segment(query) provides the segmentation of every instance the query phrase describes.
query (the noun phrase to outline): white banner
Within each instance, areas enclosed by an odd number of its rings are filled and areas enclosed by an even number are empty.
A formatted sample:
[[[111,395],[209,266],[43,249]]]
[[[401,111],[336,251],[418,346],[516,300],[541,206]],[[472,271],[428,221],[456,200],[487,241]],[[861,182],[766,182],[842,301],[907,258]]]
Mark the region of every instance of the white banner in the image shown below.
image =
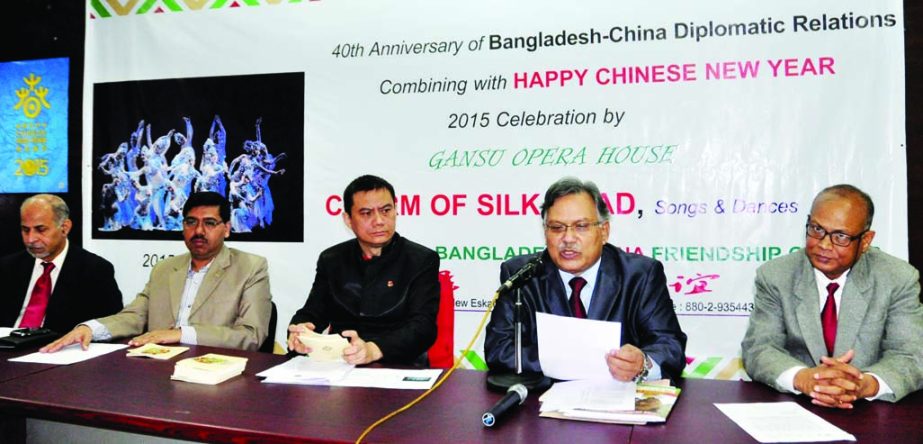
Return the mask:
[[[87,247],[116,263],[117,279],[128,301],[141,288],[158,257],[185,252],[178,232],[170,232],[170,193],[160,198],[162,215],[137,222],[138,207],[123,204],[103,187],[116,181],[101,157],[128,142],[141,120],[150,123],[153,141],[173,130],[188,136],[183,117],[192,118],[191,146],[200,160],[216,114],[227,130],[226,162],[247,154],[246,141],[260,141],[273,156],[286,153],[264,176],[263,187],[272,194],[275,212],[241,213],[231,245],[269,258],[273,298],[279,309],[278,341],[294,311],[302,306],[313,281],[315,260],[322,250],[353,235],[342,224],[340,193],[352,178],[375,173],[394,183],[398,195],[398,232],[438,251],[454,286],[456,352],[468,342],[497,284],[500,261],[544,248],[539,212],[544,190],[563,175],[596,181],[613,209],[611,243],[662,261],[680,322],[689,339],[686,354],[709,367],[687,369],[692,376],[733,377],[740,344],[752,305],[753,275],[759,264],[801,247],[812,196],[824,186],[846,182],[868,191],[877,205],[875,244],[892,254],[907,257],[902,2],[779,2],[553,2],[331,1],[279,3],[235,0],[204,3],[163,0],[121,9],[94,1],[88,6],[84,124],[86,214],[94,214],[83,233]],[[136,173],[127,193],[149,192],[146,174]],[[175,140],[164,154],[170,163],[183,150]],[[256,119],[261,118],[261,140],[253,132]],[[480,368],[479,356],[467,356],[470,366]]]

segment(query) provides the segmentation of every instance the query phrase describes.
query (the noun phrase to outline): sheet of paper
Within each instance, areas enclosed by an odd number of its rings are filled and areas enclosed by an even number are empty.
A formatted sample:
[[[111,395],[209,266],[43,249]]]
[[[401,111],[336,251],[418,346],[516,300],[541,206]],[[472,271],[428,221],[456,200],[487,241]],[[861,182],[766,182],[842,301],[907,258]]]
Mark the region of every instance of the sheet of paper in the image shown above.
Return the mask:
[[[540,411],[582,409],[602,412],[629,411],[635,411],[635,395],[638,386],[633,382],[624,382],[610,379],[584,380],[557,382],[539,398],[543,402]]]
[[[266,370],[255,376],[264,378],[263,383],[299,384],[306,385],[328,385],[343,378],[356,367],[343,361],[320,361],[304,356],[297,356],[281,364]]]
[[[82,350],[79,344],[73,344],[62,349],[54,353],[40,353],[38,352],[16,358],[9,359],[10,362],[23,362],[49,364],[63,365],[67,365],[87,360],[115,351],[122,349],[127,348],[128,344],[115,344],[91,343],[87,351]]]
[[[351,387],[363,387],[405,389],[428,389],[435,383],[442,371],[438,369],[394,369],[372,368],[358,368],[343,361],[334,362],[313,360],[309,357],[298,356],[284,363],[266,370],[255,376],[264,378],[263,383],[340,386]]]
[[[562,380],[589,379],[612,379],[606,364],[605,356],[609,351],[620,347],[621,323],[584,319],[553,315],[545,313],[536,313],[539,358],[543,373],[549,377]]]
[[[0,337],[6,337],[10,335],[10,334],[14,329],[15,328],[5,327],[0,327]]]
[[[343,379],[331,384],[337,386],[401,389],[424,390],[431,388],[437,380],[442,371],[441,369],[395,369],[373,368],[356,368]]]
[[[856,441],[855,437],[830,423],[794,402],[779,402],[775,403],[734,403],[714,404],[717,408],[759,442],[818,442],[843,440],[848,441]]]

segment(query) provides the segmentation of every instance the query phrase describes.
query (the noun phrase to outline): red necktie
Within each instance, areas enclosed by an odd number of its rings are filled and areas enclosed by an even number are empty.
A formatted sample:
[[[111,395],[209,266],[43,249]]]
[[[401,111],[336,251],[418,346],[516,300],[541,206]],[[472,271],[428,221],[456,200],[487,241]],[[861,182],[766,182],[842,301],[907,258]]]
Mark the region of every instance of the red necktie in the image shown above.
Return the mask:
[[[569,302],[576,318],[585,319],[587,316],[582,302],[580,296],[581,291],[588,281],[581,277],[575,277],[569,281],[569,284],[572,289],[572,291]]]
[[[25,311],[21,322],[18,328],[36,328],[41,327],[44,319],[47,306],[52,290],[52,285],[50,273],[54,268],[54,264],[50,262],[43,262],[44,271],[34,285],[29,303]]]
[[[824,340],[827,350],[827,355],[833,357],[834,346],[836,337],[837,323],[837,316],[836,303],[834,298],[834,294],[839,287],[838,283],[830,283],[827,287],[828,296],[821,315]]]

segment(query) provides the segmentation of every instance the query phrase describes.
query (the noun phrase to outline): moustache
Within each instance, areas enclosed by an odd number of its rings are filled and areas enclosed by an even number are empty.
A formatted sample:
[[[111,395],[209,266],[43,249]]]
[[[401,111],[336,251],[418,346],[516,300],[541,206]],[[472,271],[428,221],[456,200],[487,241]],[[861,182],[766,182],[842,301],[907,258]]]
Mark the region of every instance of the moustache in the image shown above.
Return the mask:
[[[199,234],[192,236],[191,240],[207,240],[205,236],[200,234]]]

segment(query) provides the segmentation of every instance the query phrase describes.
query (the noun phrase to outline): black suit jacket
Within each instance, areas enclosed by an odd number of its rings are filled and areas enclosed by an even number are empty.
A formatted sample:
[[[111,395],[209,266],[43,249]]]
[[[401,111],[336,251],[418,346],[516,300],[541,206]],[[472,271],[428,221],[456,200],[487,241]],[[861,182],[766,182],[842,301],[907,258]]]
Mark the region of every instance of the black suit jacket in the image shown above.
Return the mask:
[[[318,258],[315,280],[305,305],[295,313],[290,324],[310,322],[315,325],[316,331],[321,332],[329,326],[331,333],[337,334],[345,330],[356,330],[363,340],[375,342],[383,354],[382,362],[405,364],[415,364],[423,353],[434,343],[437,333],[436,318],[440,303],[439,258],[435,251],[403,238],[396,233],[390,244],[383,248],[381,256],[365,261],[361,258],[362,252],[357,240],[353,239],[328,248]]]
[[[639,347],[660,366],[662,375],[675,381],[680,377],[685,364],[686,335],[681,331],[667,288],[663,267],[658,261],[639,255],[624,252],[606,243],[603,251],[593,295],[587,315],[589,319],[622,322],[621,342]],[[565,316],[573,316],[559,271],[545,251],[542,268],[537,275],[522,287],[523,311],[523,371],[540,372],[535,323],[535,311]],[[511,292],[498,299],[487,328],[485,344],[485,353],[490,371],[507,372],[515,369],[514,329],[513,325],[515,292]],[[525,254],[511,259],[501,264],[501,283],[535,256]]]
[[[48,305],[43,326],[61,334],[66,333],[82,322],[116,313],[122,309],[122,296],[114,277],[114,270],[112,264],[103,258],[71,244],[53,289]],[[30,281],[35,259],[24,250],[0,259],[0,326],[13,327],[22,308]]]

